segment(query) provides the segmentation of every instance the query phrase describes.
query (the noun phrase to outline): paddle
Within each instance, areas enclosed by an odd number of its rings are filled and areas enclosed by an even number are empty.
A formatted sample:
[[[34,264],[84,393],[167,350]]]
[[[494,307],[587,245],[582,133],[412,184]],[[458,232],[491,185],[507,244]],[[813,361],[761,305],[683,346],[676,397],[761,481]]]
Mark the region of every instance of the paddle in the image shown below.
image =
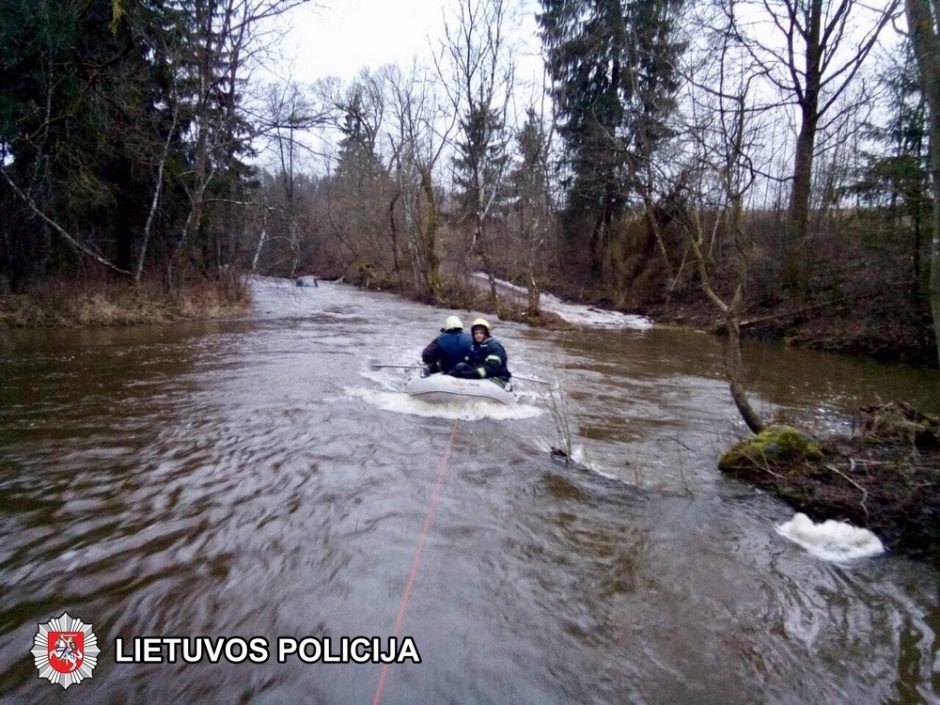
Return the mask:
[[[529,382],[548,385],[554,384],[548,381],[535,378],[518,375],[514,373],[512,375],[512,379],[517,379]]]
[[[369,361],[369,366],[370,370],[376,370],[384,368],[413,369],[420,369],[423,365],[410,365],[388,364],[380,364],[377,360],[371,359]]]
[[[414,364],[410,365],[398,364],[383,364],[374,359],[369,358],[369,366],[370,370],[376,370],[384,368],[407,369],[420,369],[424,366]],[[534,383],[549,385],[553,385],[553,383],[548,381],[535,378],[518,375],[514,373],[511,378]]]

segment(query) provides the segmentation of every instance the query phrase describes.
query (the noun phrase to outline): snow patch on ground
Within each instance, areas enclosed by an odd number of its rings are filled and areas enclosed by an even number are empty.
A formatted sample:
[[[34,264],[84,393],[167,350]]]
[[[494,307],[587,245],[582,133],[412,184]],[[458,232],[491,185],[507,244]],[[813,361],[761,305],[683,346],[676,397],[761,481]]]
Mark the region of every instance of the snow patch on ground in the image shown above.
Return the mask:
[[[647,330],[653,327],[653,323],[648,317],[632,314],[626,314],[615,311],[611,311],[565,302],[553,295],[542,293],[540,299],[540,305],[543,310],[552,312],[571,324],[585,327],[617,329]],[[496,279],[496,284],[501,291],[508,292],[520,296],[526,296],[526,289],[500,279]],[[481,282],[488,282],[488,276],[482,272],[477,272],[470,275]]]

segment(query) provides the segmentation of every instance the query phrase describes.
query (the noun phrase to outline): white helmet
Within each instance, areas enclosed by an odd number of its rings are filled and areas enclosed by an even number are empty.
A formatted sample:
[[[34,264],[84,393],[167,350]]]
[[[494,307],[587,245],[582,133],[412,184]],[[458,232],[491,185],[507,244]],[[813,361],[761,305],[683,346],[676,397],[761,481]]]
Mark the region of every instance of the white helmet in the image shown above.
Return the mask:
[[[463,330],[463,323],[457,316],[451,315],[446,318],[443,329],[444,331],[457,330]]]
[[[478,327],[482,327],[486,329],[487,335],[492,335],[492,330],[491,326],[488,321],[482,318],[478,318],[474,320],[471,326],[471,331]]]

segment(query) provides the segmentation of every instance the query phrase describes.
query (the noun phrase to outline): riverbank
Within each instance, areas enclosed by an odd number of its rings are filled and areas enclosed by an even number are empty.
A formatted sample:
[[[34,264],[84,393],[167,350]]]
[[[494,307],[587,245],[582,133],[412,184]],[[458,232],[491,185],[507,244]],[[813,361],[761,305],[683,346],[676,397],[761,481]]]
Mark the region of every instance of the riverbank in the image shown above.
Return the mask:
[[[497,320],[519,322],[535,327],[551,330],[563,330],[576,327],[557,313],[542,308],[536,313],[529,311],[525,295],[520,291],[508,290],[502,285],[499,290],[500,309],[498,317],[486,280],[471,277],[465,281],[455,277],[445,277],[442,282],[443,301],[437,304],[415,295],[412,289],[398,285],[394,280],[378,276],[369,269],[368,276],[364,276],[362,271],[349,277],[348,282],[365,290],[391,292],[410,300],[436,306],[441,309],[451,309],[469,312],[476,311],[490,316]]]
[[[782,341],[792,346],[828,352],[868,357],[883,362],[899,362],[936,368],[938,360],[930,312],[926,301],[894,281],[884,282],[873,276],[860,275],[837,286],[821,284],[785,296],[773,289],[761,291],[756,285],[741,316],[742,337]],[[546,288],[577,303],[647,316],[659,323],[675,324],[718,333],[722,330],[720,313],[701,291],[696,281],[685,281],[668,297],[661,287],[638,283],[620,294],[612,294],[599,286],[584,286],[561,279]],[[729,287],[734,278],[729,274],[717,280]],[[721,292],[729,301],[731,292]]]
[[[906,403],[899,402],[860,408],[856,434],[815,439],[789,426],[771,426],[759,434],[734,445],[720,459],[719,468],[728,475],[753,485],[780,498],[796,510],[807,514],[816,522],[832,519],[873,530],[890,550],[927,560],[940,567],[940,418],[921,413]]]
[[[938,366],[930,310],[910,296],[898,295],[895,287],[882,290],[865,281],[859,290],[843,288],[840,292],[824,287],[790,298],[767,296],[752,303],[741,315],[742,338],[777,340],[795,347],[870,358],[883,362],[898,362],[934,368]],[[543,293],[558,296],[570,302],[608,312],[648,317],[657,323],[672,324],[721,334],[723,325],[716,307],[688,282],[666,300],[659,291],[629,292],[613,296],[597,284],[585,285],[557,276],[543,282]],[[550,329],[571,328],[572,324],[544,308],[535,317],[527,311],[524,289],[507,280],[500,292],[502,318]],[[495,313],[485,280],[462,282],[457,278],[445,277],[443,284],[446,307]],[[371,272],[369,277],[351,275],[347,281],[366,289],[394,291],[405,297],[420,300],[388,279]]]
[[[202,279],[185,283],[168,291],[160,282],[143,282],[136,285],[126,281],[69,281],[47,282],[34,286],[25,293],[0,295],[0,327],[42,327],[121,326],[169,322],[177,320],[225,318],[244,314],[249,310],[250,300],[247,287],[240,276],[228,276],[215,280]]]
[[[750,307],[741,318],[742,337],[782,341],[792,346],[827,352],[868,357],[883,362],[897,362],[934,367],[938,365],[929,312],[897,306],[894,302],[873,300],[861,301],[844,298],[817,297],[797,306],[791,303]],[[643,312],[661,323],[672,323],[721,333],[722,324],[714,308],[708,301],[680,301],[650,305],[642,308]]]

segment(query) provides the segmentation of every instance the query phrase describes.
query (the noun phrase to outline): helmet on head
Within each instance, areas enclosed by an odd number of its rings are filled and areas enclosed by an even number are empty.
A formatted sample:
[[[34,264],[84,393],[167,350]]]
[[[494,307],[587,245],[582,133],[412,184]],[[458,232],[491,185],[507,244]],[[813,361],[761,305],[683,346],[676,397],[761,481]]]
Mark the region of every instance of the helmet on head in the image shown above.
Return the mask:
[[[471,331],[478,327],[482,327],[486,329],[487,335],[491,335],[491,328],[490,324],[484,318],[479,318],[474,320],[471,326]]]
[[[461,320],[456,316],[451,315],[446,318],[443,329],[444,331],[455,330],[463,330],[463,324]]]

